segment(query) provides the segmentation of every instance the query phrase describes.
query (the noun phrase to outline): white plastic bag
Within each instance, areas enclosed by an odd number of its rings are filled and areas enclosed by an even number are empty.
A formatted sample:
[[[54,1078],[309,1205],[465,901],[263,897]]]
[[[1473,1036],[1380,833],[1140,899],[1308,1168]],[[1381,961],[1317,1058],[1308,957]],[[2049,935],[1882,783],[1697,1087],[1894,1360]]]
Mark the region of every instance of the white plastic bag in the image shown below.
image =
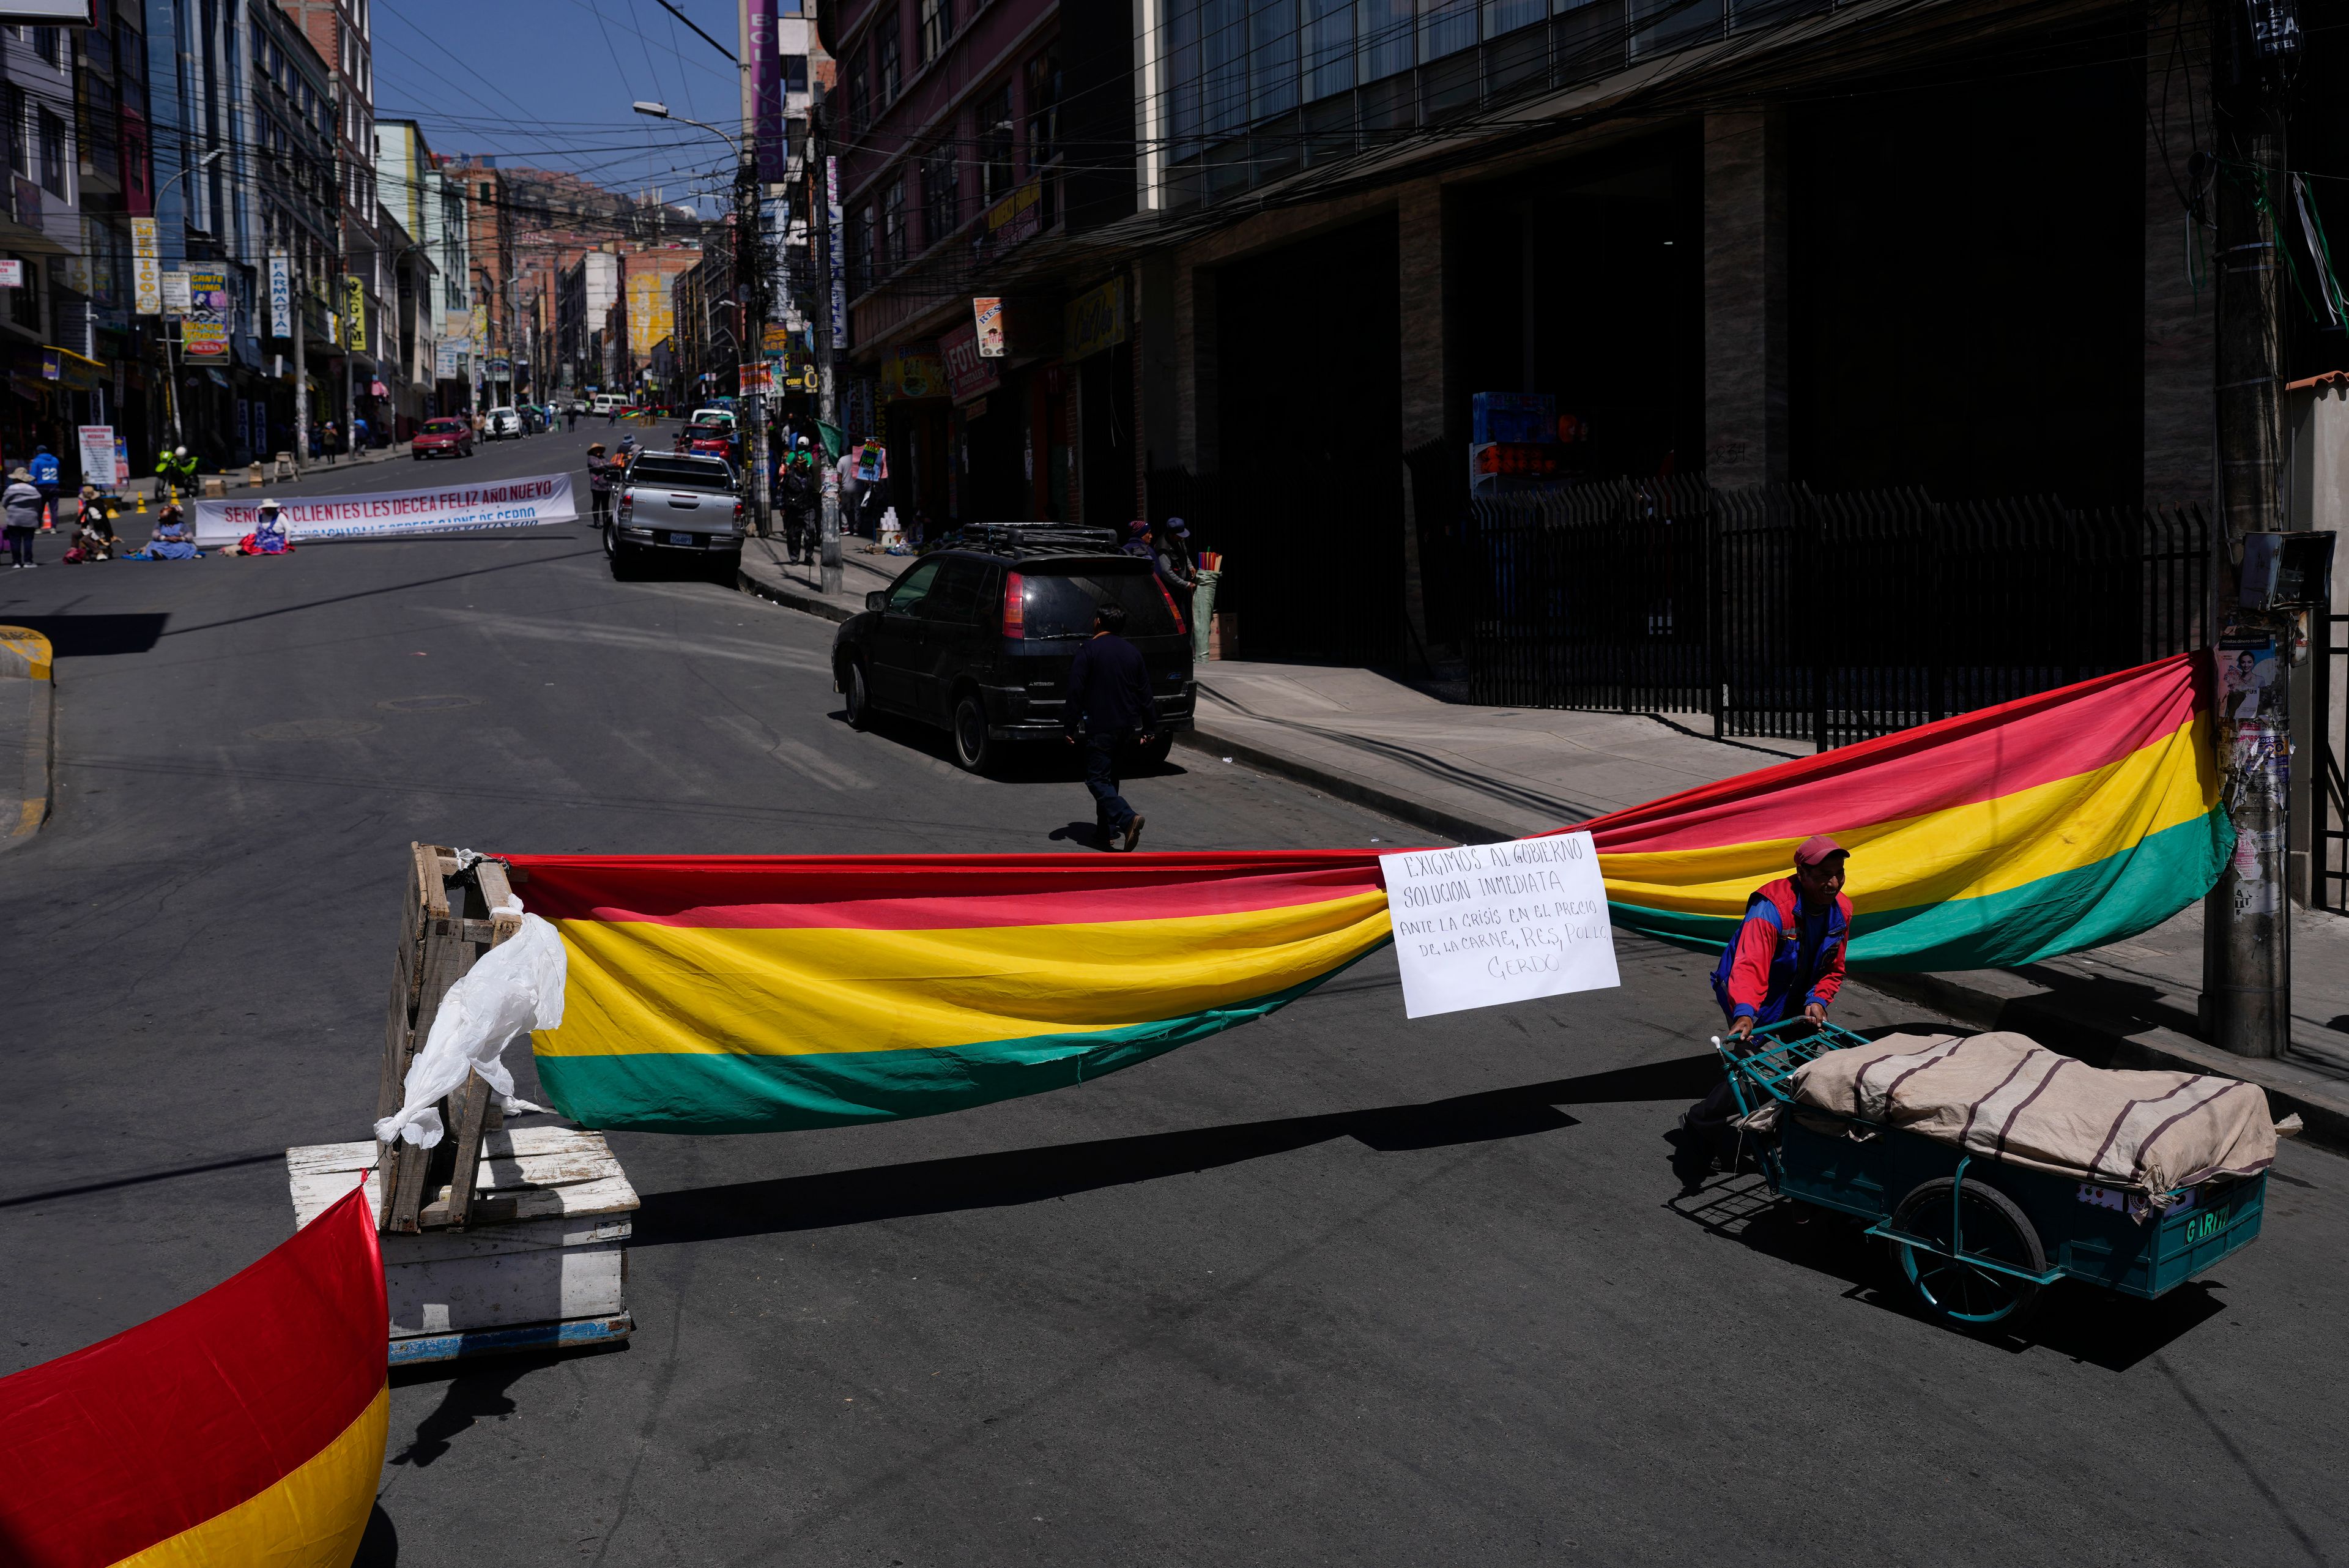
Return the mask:
[[[512,1077],[500,1058],[504,1048],[518,1033],[561,1026],[567,960],[556,929],[543,919],[524,913],[520,931],[487,953],[447,992],[423,1047],[411,1064],[405,1082],[403,1107],[373,1126],[378,1141],[388,1143],[399,1138],[422,1147],[434,1147],[445,1134],[436,1102],[460,1088],[475,1071],[513,1108],[527,1104],[512,1100]]]

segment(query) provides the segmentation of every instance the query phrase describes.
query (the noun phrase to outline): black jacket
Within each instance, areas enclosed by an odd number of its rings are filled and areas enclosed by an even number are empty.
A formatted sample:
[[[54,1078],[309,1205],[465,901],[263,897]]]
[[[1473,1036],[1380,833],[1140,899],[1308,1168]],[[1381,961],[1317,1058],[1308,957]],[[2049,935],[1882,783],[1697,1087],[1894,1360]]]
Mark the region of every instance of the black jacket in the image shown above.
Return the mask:
[[[1079,732],[1117,734],[1154,730],[1155,717],[1143,656],[1129,641],[1112,633],[1092,638],[1074,657],[1064,710],[1064,727],[1071,735]]]

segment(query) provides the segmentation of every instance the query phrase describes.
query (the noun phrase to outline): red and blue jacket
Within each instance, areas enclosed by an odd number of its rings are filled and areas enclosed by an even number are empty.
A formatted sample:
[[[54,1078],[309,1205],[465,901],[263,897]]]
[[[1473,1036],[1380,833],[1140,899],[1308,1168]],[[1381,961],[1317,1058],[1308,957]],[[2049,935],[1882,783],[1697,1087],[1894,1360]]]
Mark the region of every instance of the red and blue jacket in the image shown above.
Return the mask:
[[[1767,883],[1750,896],[1743,922],[1712,973],[1713,985],[1729,1023],[1746,1016],[1765,1026],[1796,1014],[1810,1004],[1831,1004],[1845,974],[1845,950],[1853,912],[1850,899],[1838,892],[1827,912],[1823,934],[1806,971],[1802,973],[1800,897],[1792,877]]]

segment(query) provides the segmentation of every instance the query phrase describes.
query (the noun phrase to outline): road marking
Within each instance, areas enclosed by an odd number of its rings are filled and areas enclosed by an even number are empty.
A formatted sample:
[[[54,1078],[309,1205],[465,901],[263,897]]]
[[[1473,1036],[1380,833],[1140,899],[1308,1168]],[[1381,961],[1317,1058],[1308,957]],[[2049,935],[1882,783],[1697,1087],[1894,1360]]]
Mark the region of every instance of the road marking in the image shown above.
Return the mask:
[[[823,657],[780,649],[771,643],[747,639],[689,637],[673,633],[529,618],[499,613],[463,610],[444,607],[419,607],[425,613],[454,620],[492,635],[600,646],[645,652],[656,652],[737,660],[830,675],[830,666]]]
[[[785,766],[829,788],[843,791],[869,790],[876,787],[869,778],[827,757],[806,743],[772,735],[764,726],[744,715],[703,715],[712,728],[732,735]]]

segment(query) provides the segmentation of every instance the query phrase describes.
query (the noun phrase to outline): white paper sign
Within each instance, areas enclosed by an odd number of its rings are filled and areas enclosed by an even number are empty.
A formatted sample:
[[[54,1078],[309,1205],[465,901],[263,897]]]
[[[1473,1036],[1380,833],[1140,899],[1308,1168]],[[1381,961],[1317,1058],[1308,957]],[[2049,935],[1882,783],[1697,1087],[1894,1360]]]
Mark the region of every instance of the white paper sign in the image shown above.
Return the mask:
[[[1503,843],[1382,855],[1380,858],[1388,895],[1407,1014],[1411,1019],[1619,984],[1603,882],[1591,835],[1574,832]]]
[[[78,426],[77,432],[81,472],[85,482],[104,488],[110,488],[115,482],[116,452],[116,438],[112,426]]]
[[[193,308],[190,275],[184,271],[165,271],[160,275],[160,303],[164,313],[183,316],[190,314]]]

